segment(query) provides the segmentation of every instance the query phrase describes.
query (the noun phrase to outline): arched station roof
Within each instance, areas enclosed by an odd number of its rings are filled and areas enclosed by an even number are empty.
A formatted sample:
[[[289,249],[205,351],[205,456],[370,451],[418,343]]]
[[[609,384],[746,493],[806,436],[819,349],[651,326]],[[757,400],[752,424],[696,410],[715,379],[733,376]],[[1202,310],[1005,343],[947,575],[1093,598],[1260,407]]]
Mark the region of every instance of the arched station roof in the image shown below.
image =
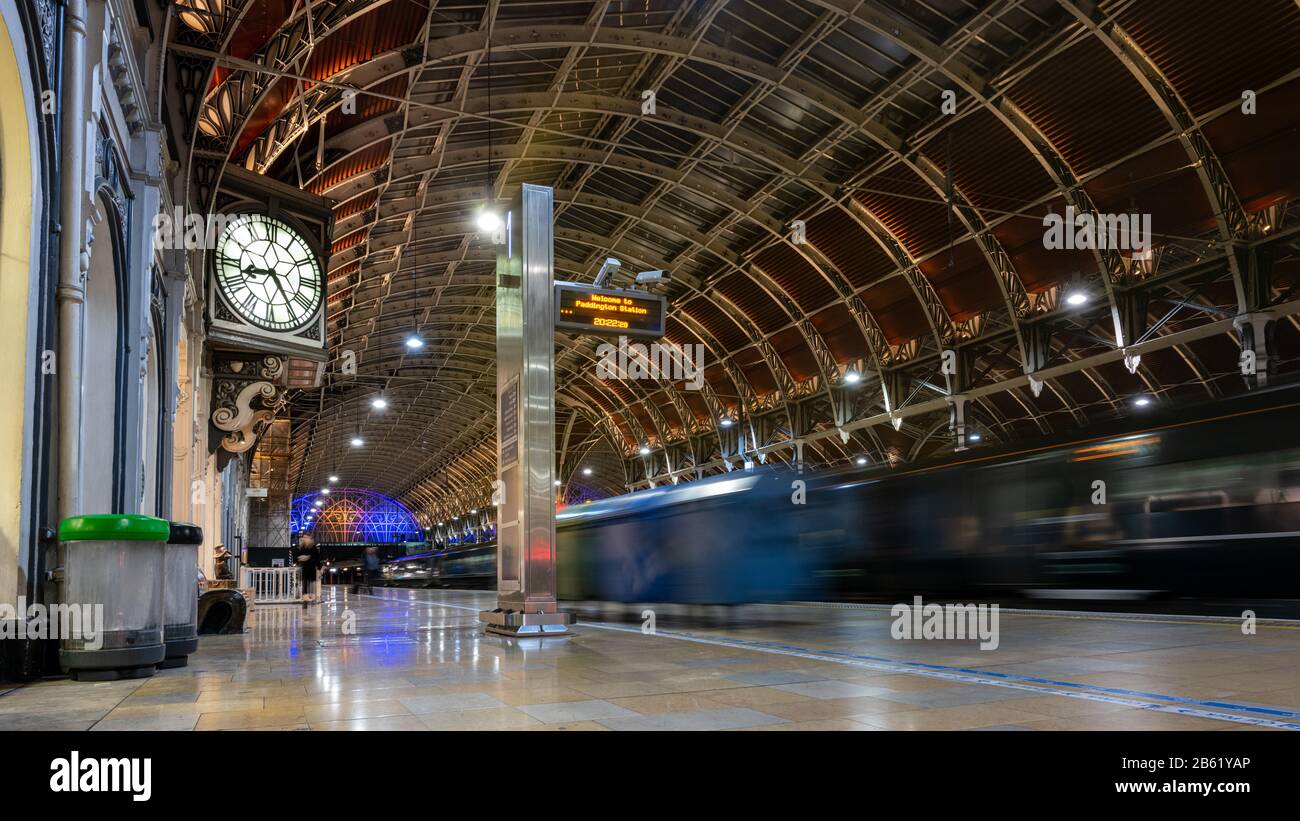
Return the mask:
[[[807,464],[914,458],[951,446],[947,396],[967,394],[972,421],[989,441],[1033,437],[1125,413],[1138,394],[1163,403],[1243,392],[1236,316],[1270,309],[1278,315],[1275,378],[1295,369],[1298,197],[1300,182],[1300,8],[1294,0],[1148,2],[1060,0],[640,0],[636,2],[179,0],[169,34],[169,116],[181,125],[190,203],[208,203],[226,163],[240,165],[325,196],[336,204],[327,328],[331,352],[355,351],[359,371],[294,400],[292,475],[302,491],[333,470],[435,517],[484,503],[494,469],[494,251],[473,225],[476,210],[530,181],[556,188],[556,275],[589,282],[609,254],[630,270],[671,270],[669,341],[706,346],[704,389],[666,381],[601,381],[594,370],[596,339],[557,334],[557,446],[565,488],[578,497],[728,470],[742,458],[794,459],[797,441]],[[1045,250],[1043,216],[1066,211],[1151,215],[1151,252]],[[428,343],[416,352],[402,344],[414,332]],[[793,222],[803,221],[807,242],[791,241]],[[389,402],[382,414],[369,408],[376,393]],[[1064,298],[1077,290],[1090,298],[1076,307]],[[654,112],[643,111],[644,91],[654,91]],[[347,447],[360,427],[368,446]]]

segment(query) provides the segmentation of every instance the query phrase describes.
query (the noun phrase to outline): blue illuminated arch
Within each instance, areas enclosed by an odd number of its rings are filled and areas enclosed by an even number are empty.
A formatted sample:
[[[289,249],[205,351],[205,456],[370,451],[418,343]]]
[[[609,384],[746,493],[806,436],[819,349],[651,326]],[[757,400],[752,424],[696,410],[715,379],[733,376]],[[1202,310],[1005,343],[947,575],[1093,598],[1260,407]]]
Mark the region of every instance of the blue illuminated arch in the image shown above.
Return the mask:
[[[321,543],[364,542],[385,543],[422,540],[422,532],[413,514],[402,503],[388,496],[367,490],[341,488],[332,490],[329,494],[315,492],[296,497],[291,507],[290,524],[292,534],[309,532]]]

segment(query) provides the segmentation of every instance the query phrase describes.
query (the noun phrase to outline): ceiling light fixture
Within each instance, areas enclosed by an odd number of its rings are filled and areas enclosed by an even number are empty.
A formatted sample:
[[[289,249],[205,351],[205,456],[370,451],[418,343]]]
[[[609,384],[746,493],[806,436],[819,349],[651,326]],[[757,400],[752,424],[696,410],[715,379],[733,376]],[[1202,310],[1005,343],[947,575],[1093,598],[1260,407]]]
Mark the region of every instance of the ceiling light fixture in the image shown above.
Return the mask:
[[[645,456],[649,455],[652,452],[649,446],[645,444],[640,446],[639,451],[640,455]]]
[[[582,474],[585,476],[591,476],[593,472],[590,467],[584,467],[582,470]]]
[[[406,338],[404,345],[409,349],[416,350],[422,348],[424,344],[423,340],[417,336],[413,335]]]
[[[386,408],[388,403],[381,395],[372,399],[371,403],[371,407],[378,410],[382,410]]]
[[[351,447],[360,447],[364,444],[364,440],[359,436],[354,436],[351,440]]]
[[[339,477],[336,475],[330,475],[327,480],[331,483],[336,483],[339,481]]]
[[[860,456],[855,460],[857,465],[861,466],[865,466],[868,462],[867,458],[863,456]]]
[[[476,219],[476,223],[480,233],[493,234],[499,230],[501,226],[501,216],[494,210],[484,206],[479,212]]]
[[[857,385],[861,380],[861,376],[856,370],[849,370],[845,372],[843,379],[844,383],[848,385]]]

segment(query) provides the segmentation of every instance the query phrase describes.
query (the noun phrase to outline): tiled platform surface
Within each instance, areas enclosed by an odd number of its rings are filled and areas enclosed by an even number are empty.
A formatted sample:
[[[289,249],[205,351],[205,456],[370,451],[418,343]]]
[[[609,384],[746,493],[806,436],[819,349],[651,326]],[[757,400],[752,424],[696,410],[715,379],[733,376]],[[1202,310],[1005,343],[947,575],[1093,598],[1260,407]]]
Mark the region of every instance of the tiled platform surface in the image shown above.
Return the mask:
[[[743,608],[727,626],[701,626],[659,616],[656,635],[645,635],[638,624],[583,622],[573,638],[516,641],[486,636],[475,615],[495,599],[490,592],[382,589],[367,597],[327,588],[325,604],[311,608],[259,606],[245,635],[204,637],[188,668],[161,672],[151,679],[109,683],[43,682],[0,692],[0,729],[555,730],[725,729],[784,730],[998,729],[1233,730],[1300,728],[1300,623],[1261,625],[1255,635],[1244,635],[1237,623],[1137,617],[1002,613],[1000,648],[982,652],[973,641],[893,641],[887,609],[780,607]]]

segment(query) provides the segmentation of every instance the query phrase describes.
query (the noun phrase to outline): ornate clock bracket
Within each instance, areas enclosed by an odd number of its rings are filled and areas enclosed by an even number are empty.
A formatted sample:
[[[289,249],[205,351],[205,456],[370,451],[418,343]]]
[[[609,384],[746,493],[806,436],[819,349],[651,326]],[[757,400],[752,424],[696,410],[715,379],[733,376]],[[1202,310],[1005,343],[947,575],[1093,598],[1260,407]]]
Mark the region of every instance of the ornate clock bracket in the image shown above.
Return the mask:
[[[266,425],[272,420],[285,401],[285,378],[288,371],[286,357],[229,352],[218,352],[214,355],[212,401],[210,416],[209,452],[220,450],[228,457],[244,453],[253,447]]]
[[[324,368],[322,363],[294,357],[230,351],[216,351],[213,355],[209,443],[209,452],[222,451],[227,457],[244,453],[252,448],[265,428],[286,403],[288,390],[319,388]]]

